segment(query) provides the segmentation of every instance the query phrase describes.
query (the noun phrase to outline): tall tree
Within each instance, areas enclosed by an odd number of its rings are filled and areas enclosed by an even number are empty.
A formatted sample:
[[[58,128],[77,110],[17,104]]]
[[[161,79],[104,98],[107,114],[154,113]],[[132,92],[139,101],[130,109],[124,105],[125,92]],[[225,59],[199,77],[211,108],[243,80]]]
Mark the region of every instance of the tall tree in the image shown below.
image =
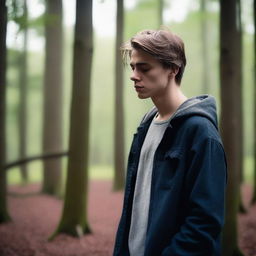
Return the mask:
[[[5,130],[6,122],[5,118],[6,114],[6,54],[7,50],[6,49],[6,44],[7,22],[7,10],[5,0],[0,0],[0,57],[1,55],[0,62],[0,223],[10,220],[7,208],[7,202],[6,193],[7,187],[6,172],[4,168],[6,159],[6,128]]]
[[[158,5],[158,22],[159,28],[162,24],[163,26],[163,14],[164,4],[164,0],[159,0],[157,1]]]
[[[22,19],[20,19],[20,25],[19,23],[20,28],[23,32],[23,48],[21,54],[20,52],[19,61],[19,76],[20,94],[20,98],[19,119],[19,152],[20,158],[25,158],[26,154],[26,147],[27,147],[26,143],[27,139],[26,140],[27,124],[27,57],[28,35],[28,18],[27,1],[25,0],[24,1],[22,8],[23,12]],[[27,182],[28,180],[28,176],[27,165],[23,163],[20,167],[22,180],[23,182]]]
[[[113,186],[114,190],[118,190],[123,189],[124,185],[124,176],[125,172],[124,155],[125,142],[124,135],[124,98],[123,93],[124,95],[123,87],[124,89],[123,74],[123,69],[122,58],[120,52],[120,47],[123,41],[123,34],[124,14],[123,0],[117,0],[116,30],[115,65],[115,123],[114,138],[115,142],[114,157],[114,184]]]
[[[241,166],[242,138],[242,121],[241,117],[242,109],[242,93],[241,78],[242,74],[241,59],[241,31],[242,31],[240,18],[241,20],[240,0],[220,0],[220,71],[221,93],[221,130],[223,138],[223,141],[227,156],[228,168],[229,172],[228,179],[226,205],[226,217],[223,235],[223,255],[230,256],[242,255],[238,247],[237,236],[237,215],[239,203],[240,175]]]
[[[253,205],[256,201],[256,103],[254,100],[254,183],[252,199],[252,200]],[[256,32],[254,34],[254,97],[256,97]],[[256,0],[254,0],[253,3],[253,12],[254,22],[254,26],[255,32],[256,30]]]
[[[44,105],[43,128],[43,153],[58,152],[62,149],[62,79],[63,39],[62,16],[62,0],[46,0],[45,36],[46,40],[45,47],[45,51],[46,55],[45,60],[44,89]],[[47,194],[58,195],[61,187],[61,159],[57,158],[58,159],[48,159],[43,162],[43,170],[44,174],[42,191]]]
[[[238,191],[239,195],[239,212],[242,213],[246,213],[246,208],[243,201],[241,186],[244,180],[243,178],[244,176],[244,138],[244,126],[243,105],[243,71],[242,73],[243,67],[243,30],[241,12],[242,14],[241,7],[241,1],[239,0],[237,7],[238,18],[237,22],[239,29],[240,33],[238,35],[239,43],[239,47],[240,49],[238,53],[240,56],[240,68],[241,72],[238,75],[240,85],[239,89],[240,89],[238,97],[240,100],[239,104],[237,107],[238,116],[239,120],[240,120],[238,129],[240,130],[239,133],[240,137],[238,138],[240,146],[239,161],[239,172],[240,176],[239,179],[240,183],[240,187]]]
[[[210,75],[209,70],[210,72],[209,63],[209,46],[208,33],[209,33],[207,17],[207,0],[201,0],[201,32],[202,52],[202,67],[203,65],[202,74],[202,87],[203,93],[209,93],[210,83]]]
[[[90,231],[87,219],[87,204],[88,182],[88,165],[89,133],[90,94],[91,73],[93,44],[92,21],[92,0],[76,0],[76,18],[74,42],[73,81],[70,124],[69,145],[69,153],[67,177],[64,207],[61,220],[58,228],[56,232],[53,236],[60,232],[64,232],[76,236],[90,232]]]

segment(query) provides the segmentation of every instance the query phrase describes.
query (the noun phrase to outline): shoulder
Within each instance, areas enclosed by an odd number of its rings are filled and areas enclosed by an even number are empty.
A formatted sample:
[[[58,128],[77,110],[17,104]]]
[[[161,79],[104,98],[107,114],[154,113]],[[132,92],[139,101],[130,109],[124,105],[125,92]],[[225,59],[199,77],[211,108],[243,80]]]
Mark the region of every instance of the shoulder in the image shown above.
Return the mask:
[[[213,122],[206,117],[202,116],[192,116],[187,118],[180,127],[183,131],[181,135],[183,143],[184,149],[194,153],[196,152],[199,154],[206,154],[211,153],[220,159],[224,159],[225,163],[225,153],[224,148],[221,137],[219,133],[218,128]]]
[[[193,116],[189,117],[182,121],[180,129],[181,128],[186,130],[187,137],[188,136],[190,136],[198,140],[212,139],[217,141],[221,143],[221,140],[217,124],[215,124],[209,119],[207,117],[196,115],[197,116]]]

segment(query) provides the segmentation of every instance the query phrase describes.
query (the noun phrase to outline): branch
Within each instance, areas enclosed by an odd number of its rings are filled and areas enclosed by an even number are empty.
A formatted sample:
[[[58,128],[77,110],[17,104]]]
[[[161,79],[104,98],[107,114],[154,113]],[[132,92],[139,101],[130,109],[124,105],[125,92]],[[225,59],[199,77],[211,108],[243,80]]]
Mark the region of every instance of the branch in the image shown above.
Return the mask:
[[[4,169],[7,170],[16,166],[22,165],[22,164],[37,160],[42,160],[46,159],[57,158],[61,157],[68,156],[68,152],[60,152],[56,153],[49,153],[41,155],[29,157],[17,160],[13,162],[9,163],[4,166]]]

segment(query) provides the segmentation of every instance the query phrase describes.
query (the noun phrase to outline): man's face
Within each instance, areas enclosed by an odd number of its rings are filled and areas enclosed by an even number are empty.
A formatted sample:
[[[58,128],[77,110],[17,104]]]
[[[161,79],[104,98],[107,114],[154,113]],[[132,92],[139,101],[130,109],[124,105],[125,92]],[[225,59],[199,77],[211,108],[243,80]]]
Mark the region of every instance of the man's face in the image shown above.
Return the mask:
[[[166,93],[170,78],[171,69],[164,68],[162,64],[156,59],[152,56],[144,51],[139,49],[133,49],[131,53],[131,59],[130,64],[132,72],[130,79],[134,82],[134,87],[138,94],[138,97],[142,99],[149,98],[149,97],[153,99],[159,98]]]

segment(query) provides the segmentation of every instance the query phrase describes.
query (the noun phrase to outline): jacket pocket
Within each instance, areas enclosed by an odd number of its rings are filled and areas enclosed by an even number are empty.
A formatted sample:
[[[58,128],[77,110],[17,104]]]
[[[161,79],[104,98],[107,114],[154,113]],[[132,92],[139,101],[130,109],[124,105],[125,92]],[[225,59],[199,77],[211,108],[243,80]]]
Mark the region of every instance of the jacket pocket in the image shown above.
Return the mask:
[[[164,156],[165,159],[180,159],[182,155],[182,150],[178,148],[179,149],[174,149],[166,152]]]
[[[176,150],[167,151],[164,156],[163,160],[159,165],[157,172],[158,174],[158,183],[160,187],[160,189],[170,189],[174,186],[175,181],[179,176],[179,171],[181,160],[182,153],[180,149],[176,149]]]

